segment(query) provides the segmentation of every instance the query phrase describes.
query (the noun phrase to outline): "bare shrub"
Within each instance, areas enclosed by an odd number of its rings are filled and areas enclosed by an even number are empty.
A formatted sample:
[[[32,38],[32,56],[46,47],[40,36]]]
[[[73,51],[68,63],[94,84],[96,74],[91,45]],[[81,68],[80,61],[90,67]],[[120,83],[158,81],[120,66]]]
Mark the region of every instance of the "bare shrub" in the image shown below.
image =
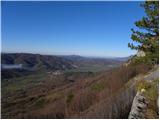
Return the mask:
[[[43,108],[30,111],[29,113],[25,115],[25,118],[30,118],[34,119],[41,118],[41,119],[43,118],[47,119],[48,118],[57,118],[57,119],[61,118],[65,118],[66,107],[64,99],[60,99],[62,100],[58,100],[52,104],[49,104],[44,107]]]
[[[91,106],[95,100],[95,94],[92,92],[88,90],[82,91],[84,90],[81,91],[77,94],[76,95],[72,104],[72,111],[77,112],[75,113],[79,113],[85,110]]]

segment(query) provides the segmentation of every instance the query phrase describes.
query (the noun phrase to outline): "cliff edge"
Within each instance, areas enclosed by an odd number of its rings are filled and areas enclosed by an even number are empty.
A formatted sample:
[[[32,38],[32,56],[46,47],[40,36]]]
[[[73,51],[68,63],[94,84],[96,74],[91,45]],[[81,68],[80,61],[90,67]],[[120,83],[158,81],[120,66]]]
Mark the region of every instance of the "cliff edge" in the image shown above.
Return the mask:
[[[159,68],[157,67],[155,68],[141,79],[142,80],[137,81],[137,86],[136,84],[137,89],[137,93],[135,97],[134,98],[132,105],[131,110],[129,114],[129,119],[154,119],[159,118],[159,101],[158,97],[159,93],[158,94],[159,86]]]

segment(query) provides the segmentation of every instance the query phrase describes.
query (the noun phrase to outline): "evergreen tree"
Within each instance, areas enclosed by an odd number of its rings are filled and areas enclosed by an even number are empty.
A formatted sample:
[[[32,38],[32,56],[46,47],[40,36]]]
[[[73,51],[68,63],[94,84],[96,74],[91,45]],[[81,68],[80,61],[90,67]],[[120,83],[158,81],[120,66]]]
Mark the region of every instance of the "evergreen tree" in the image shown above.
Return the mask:
[[[145,59],[147,58],[149,60],[155,63],[158,63],[159,61],[159,1],[147,1],[140,5],[145,9],[146,15],[147,16],[143,17],[140,21],[135,22],[135,25],[140,29],[138,30],[130,29],[132,30],[132,34],[131,38],[133,41],[138,43],[138,45],[134,45],[133,43],[129,43],[128,46],[129,47],[132,49],[134,49],[140,51],[144,51],[146,54]]]

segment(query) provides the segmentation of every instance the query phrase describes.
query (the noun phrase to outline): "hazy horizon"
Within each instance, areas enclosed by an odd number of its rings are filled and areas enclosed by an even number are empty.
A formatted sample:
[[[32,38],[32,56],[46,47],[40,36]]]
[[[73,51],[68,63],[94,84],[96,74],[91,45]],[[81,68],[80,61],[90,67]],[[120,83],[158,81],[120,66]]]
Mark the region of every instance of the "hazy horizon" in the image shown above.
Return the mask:
[[[132,55],[137,52],[129,49],[127,45],[131,40],[131,28],[134,28],[134,22],[141,18],[141,16],[145,16],[144,11],[140,6],[140,2],[97,2],[72,2],[59,2],[55,1],[49,2],[36,2],[26,1],[16,2],[2,1],[2,52],[21,53],[45,54],[50,55],[76,55],[85,56],[108,57],[126,57]]]
[[[57,53],[53,54],[49,54],[45,53],[47,54],[43,53],[39,53],[27,52],[10,52],[12,51],[9,52],[1,51],[2,54],[35,54],[44,55],[57,56],[78,56],[85,57],[89,57],[93,58],[91,57],[95,58],[93,57],[97,58],[95,57],[100,58],[122,58],[129,57],[134,55],[136,54],[132,54],[127,56],[98,56],[94,55],[96,56],[92,55],[88,55],[76,54],[55,54]]]

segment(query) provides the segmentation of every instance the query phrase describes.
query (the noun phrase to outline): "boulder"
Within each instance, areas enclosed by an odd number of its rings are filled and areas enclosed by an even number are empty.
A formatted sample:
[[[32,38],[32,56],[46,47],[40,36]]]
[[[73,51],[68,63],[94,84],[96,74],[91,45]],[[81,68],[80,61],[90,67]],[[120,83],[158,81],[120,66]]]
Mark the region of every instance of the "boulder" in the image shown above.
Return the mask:
[[[145,52],[143,51],[138,51],[137,53],[137,57],[144,57],[145,56]]]

